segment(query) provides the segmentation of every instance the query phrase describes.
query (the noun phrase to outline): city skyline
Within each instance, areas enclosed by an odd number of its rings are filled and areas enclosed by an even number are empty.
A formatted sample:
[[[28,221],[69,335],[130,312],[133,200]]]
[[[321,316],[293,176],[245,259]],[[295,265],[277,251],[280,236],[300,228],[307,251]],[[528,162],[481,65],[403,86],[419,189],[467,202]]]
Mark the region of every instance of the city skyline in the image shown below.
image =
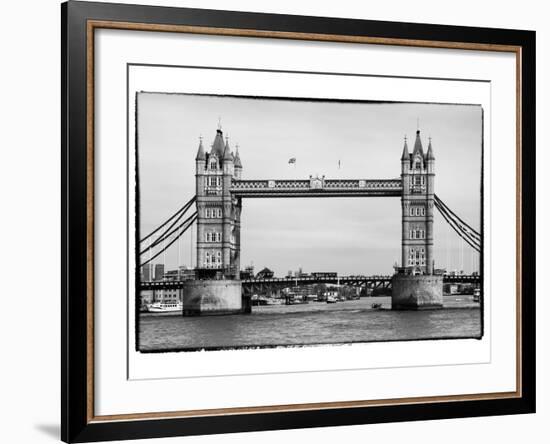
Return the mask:
[[[243,166],[243,179],[307,179],[310,175],[331,178],[398,178],[405,133],[411,150],[418,125],[425,151],[431,134],[436,160],[436,191],[458,214],[475,227],[479,228],[480,206],[481,110],[479,106],[389,103],[361,103],[278,100],[168,94],[140,93],[138,100],[138,127],[142,234],[148,232],[194,195],[194,160],[201,135],[207,150],[214,138],[219,119],[232,149],[238,144]],[[341,274],[391,274],[393,265],[400,262],[401,212],[399,198],[371,198],[307,199],[247,199],[243,202],[241,269],[253,262],[257,271],[267,266],[281,276],[301,267],[306,271],[335,271]],[[437,268],[477,270],[471,248],[464,245],[436,213],[434,254]],[[189,259],[195,255],[191,229],[174,248],[154,263],[164,263],[166,271],[182,265],[194,266]]]

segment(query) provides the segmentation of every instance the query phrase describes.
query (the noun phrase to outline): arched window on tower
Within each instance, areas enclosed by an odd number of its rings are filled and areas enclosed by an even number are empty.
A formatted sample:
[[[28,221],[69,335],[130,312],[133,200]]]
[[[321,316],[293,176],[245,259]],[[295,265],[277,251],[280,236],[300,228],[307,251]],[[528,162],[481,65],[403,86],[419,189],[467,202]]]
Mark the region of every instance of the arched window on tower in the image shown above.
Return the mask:
[[[217,162],[216,158],[214,158],[210,160],[210,169],[212,170],[216,170],[217,168]]]

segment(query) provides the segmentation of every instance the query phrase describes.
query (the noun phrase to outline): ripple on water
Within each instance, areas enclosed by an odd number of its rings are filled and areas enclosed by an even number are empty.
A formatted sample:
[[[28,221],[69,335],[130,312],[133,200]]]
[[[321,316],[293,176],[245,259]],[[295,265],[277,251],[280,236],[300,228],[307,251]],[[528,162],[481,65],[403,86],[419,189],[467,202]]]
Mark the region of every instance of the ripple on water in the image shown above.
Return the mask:
[[[409,311],[373,310],[371,305],[375,298],[356,300],[333,304],[314,303],[301,306],[280,306],[254,307],[251,315],[206,316],[196,317],[141,315],[139,322],[140,350],[145,351],[160,351],[283,346],[294,346],[382,341],[458,338],[479,338],[481,334],[481,312],[478,306],[464,305],[439,310]],[[383,307],[389,307],[389,298],[376,298],[381,300]]]

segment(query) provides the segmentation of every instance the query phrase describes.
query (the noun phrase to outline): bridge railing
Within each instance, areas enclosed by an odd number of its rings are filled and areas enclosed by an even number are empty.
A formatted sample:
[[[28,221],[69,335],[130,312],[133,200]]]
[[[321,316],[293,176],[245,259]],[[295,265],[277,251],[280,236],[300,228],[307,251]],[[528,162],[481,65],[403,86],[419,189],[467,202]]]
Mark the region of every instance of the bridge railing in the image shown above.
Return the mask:
[[[339,282],[343,284],[353,283],[360,284],[371,282],[377,283],[384,282],[391,282],[393,275],[373,275],[369,276],[363,275],[348,275],[350,276],[322,277],[305,276],[301,277],[284,277],[262,278],[250,278],[241,280],[243,285],[266,284],[287,284],[291,285],[295,283],[303,284],[308,283]],[[164,280],[162,281],[150,281],[141,283],[139,288],[146,289],[181,288],[187,280]],[[478,275],[450,275],[446,274],[444,277],[444,283],[479,283],[482,278]]]

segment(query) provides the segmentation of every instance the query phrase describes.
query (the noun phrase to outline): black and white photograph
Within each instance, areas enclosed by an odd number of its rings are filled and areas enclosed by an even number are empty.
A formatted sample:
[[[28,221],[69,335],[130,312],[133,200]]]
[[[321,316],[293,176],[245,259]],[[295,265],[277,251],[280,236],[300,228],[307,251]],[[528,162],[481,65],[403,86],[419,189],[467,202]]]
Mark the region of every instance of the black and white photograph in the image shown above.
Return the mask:
[[[136,311],[136,347],[139,352],[180,352],[330,345],[338,346],[366,342],[470,339],[474,341],[483,338],[483,107],[477,104],[391,102],[207,95],[141,91],[136,93],[136,145],[129,150],[135,157],[135,234],[135,253]]]

